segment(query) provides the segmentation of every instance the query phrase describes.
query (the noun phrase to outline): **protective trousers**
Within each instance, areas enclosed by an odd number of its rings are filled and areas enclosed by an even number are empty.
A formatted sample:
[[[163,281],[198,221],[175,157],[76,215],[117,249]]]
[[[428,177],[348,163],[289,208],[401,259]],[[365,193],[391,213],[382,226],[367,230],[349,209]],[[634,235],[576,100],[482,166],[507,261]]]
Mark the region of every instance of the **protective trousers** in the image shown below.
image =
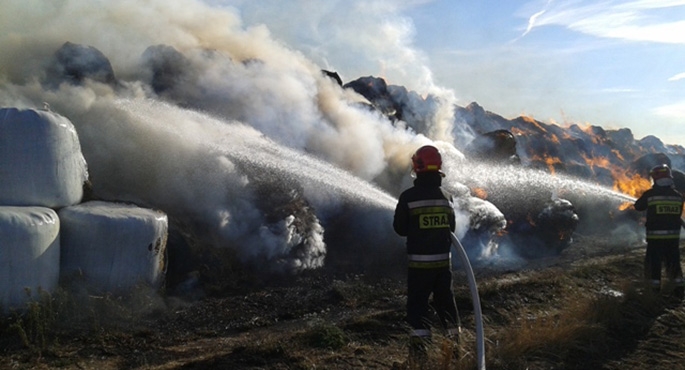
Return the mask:
[[[644,264],[645,279],[651,282],[652,286],[656,288],[660,287],[661,283],[662,266],[665,266],[666,274],[667,278],[677,285],[683,285],[683,275],[680,258],[679,243],[679,239],[661,239],[649,240],[648,238]]]
[[[430,294],[433,293],[433,306],[444,328],[451,334],[457,334],[460,326],[460,320],[452,289],[452,272],[450,267],[441,267],[439,268],[408,268],[408,275],[407,320],[412,329],[412,336],[427,338],[431,337],[430,322],[428,315]]]

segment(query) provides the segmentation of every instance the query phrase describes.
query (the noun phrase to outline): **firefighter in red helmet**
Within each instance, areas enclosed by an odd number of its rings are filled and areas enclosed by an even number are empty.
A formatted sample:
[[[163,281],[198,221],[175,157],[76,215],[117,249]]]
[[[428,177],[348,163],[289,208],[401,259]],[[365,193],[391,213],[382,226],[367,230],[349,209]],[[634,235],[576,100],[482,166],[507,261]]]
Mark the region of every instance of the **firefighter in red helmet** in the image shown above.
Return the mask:
[[[397,234],[406,237],[406,247],[408,255],[407,296],[407,319],[412,330],[410,340],[410,354],[425,354],[426,344],[430,341],[431,333],[428,316],[430,295],[433,294],[433,305],[447,334],[457,342],[460,330],[460,321],[452,290],[451,247],[451,234],[455,229],[455,214],[452,201],[452,196],[442,189],[442,179],[444,175],[441,171],[442,161],[440,153],[436,147],[428,145],[418,149],[412,157],[412,169],[416,176],[414,186],[404,191],[400,196],[394,214],[393,227]]]
[[[652,188],[644,192],[634,205],[635,209],[639,211],[646,211],[646,235],[647,245],[644,263],[644,270],[645,278],[656,291],[660,290],[662,265],[665,265],[667,277],[675,287],[674,293],[679,297],[683,297],[685,287],[681,265],[679,246],[684,198],[682,194],[675,190],[671,170],[665,163],[651,169],[650,176],[654,182]]]

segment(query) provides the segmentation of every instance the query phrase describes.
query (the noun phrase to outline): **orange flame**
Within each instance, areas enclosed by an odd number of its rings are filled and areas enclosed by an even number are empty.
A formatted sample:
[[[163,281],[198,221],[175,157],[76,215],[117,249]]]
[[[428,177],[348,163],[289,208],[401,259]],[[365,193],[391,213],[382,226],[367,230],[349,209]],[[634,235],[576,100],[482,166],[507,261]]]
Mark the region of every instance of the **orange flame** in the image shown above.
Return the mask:
[[[582,158],[593,171],[603,175],[610,172],[614,190],[636,198],[651,187],[651,181],[633,172],[620,164],[626,162],[626,157],[636,154],[631,152],[623,152],[613,147],[605,156],[592,153],[581,154]],[[521,128],[511,126],[510,131],[517,136],[537,135],[541,134],[547,138],[547,148],[551,148],[562,140],[573,139],[571,135],[563,130],[559,136],[547,130],[544,124],[527,115],[523,114],[519,118],[529,124]],[[530,158],[531,162],[546,165],[550,173],[554,175],[562,162],[560,158],[546,153],[535,154],[531,153]],[[588,124],[579,124],[578,128],[587,134],[594,144],[605,144],[606,138],[599,134],[597,128]],[[620,206],[618,210],[625,210],[632,206],[633,202],[626,202]],[[604,171],[596,172],[599,168]],[[484,199],[487,195],[479,197]]]
[[[651,183],[649,179],[644,178],[638,174],[631,175],[624,170],[612,164],[612,163],[608,158],[599,156],[591,158],[583,154],[583,157],[588,165],[593,169],[596,167],[603,168],[611,171],[613,179],[614,179],[613,190],[635,197],[639,197],[642,193],[651,187]],[[626,209],[633,204],[629,202],[626,204],[622,204],[619,208],[621,211]],[[619,158],[624,158],[617,152],[613,153]]]
[[[513,135],[518,136],[525,136],[525,131],[517,127],[511,127],[510,130],[511,131]]]
[[[625,202],[621,204],[618,209],[621,211],[623,211],[633,206],[633,202]]]
[[[533,118],[525,115],[522,115],[521,118],[525,121],[533,125],[537,128],[542,132],[547,133],[547,129],[540,125],[540,123]]]
[[[597,167],[609,169],[611,167],[611,163],[609,159],[605,157],[597,156],[599,157],[593,157],[591,158],[586,155],[583,154],[582,156],[588,165],[592,168]]]
[[[555,169],[554,165],[562,163],[562,161],[557,157],[550,156],[546,154],[542,154],[544,155],[541,157],[537,155],[533,156],[532,160],[545,163],[547,166],[551,174],[554,175],[555,173]]]
[[[616,149],[611,149],[612,153],[620,160],[623,161],[625,160],[622,154]]]
[[[644,191],[648,190],[651,186],[651,181],[642,177],[638,174],[631,177],[623,173],[614,172],[613,174],[615,179],[613,189],[629,195],[635,197],[639,197]]]
[[[535,125],[537,125],[536,121],[531,117],[525,114],[522,114],[521,117],[523,120],[529,123],[531,123]]]
[[[488,195],[487,191],[485,189],[479,188],[474,188],[472,189],[471,189],[474,196],[484,200],[487,199]]]

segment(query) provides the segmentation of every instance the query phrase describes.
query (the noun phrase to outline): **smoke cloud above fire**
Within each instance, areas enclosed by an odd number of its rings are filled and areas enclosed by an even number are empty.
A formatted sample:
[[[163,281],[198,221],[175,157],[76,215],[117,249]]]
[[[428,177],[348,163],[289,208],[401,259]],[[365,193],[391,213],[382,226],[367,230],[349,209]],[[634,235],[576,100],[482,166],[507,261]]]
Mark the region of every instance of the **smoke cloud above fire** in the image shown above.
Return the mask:
[[[235,247],[243,257],[269,259],[293,269],[320,267],[326,252],[322,223],[332,223],[343,204],[357,204],[358,214],[345,227],[367,224],[370,243],[396,245],[390,219],[394,198],[370,184],[375,179],[388,184],[408,175],[408,159],[414,148],[431,141],[426,137],[395,126],[376,111],[369,109],[365,99],[320,73],[322,67],[274,39],[265,25],[244,29],[237,11],[212,7],[196,0],[85,3],[77,1],[39,2],[10,1],[3,4],[0,67],[1,74],[0,101],[3,107],[47,108],[72,120],[80,136],[96,195],[112,200],[129,201],[162,209],[183,222],[200,224],[199,233],[209,228],[210,243]],[[66,44],[94,48],[109,61],[116,83],[85,79],[77,84],[61,81],[54,54]],[[296,202],[300,198],[317,211],[294,216],[286,212],[273,215],[273,207]],[[171,74],[163,87],[155,91],[155,62],[160,60],[177,73]],[[449,114],[435,115],[444,121],[426,125],[450,136]],[[285,191],[268,205],[259,192]],[[76,60],[80,65],[89,66],[102,62],[97,60]],[[372,210],[385,209],[381,218]]]
[[[508,226],[503,213],[486,198],[472,196],[475,185],[506,200],[505,205],[520,202],[522,192],[536,193],[535,198],[552,201],[558,188],[572,188],[571,183],[543,184],[546,178],[527,171],[514,182],[498,181],[488,165],[471,166],[461,150],[476,134],[455,115],[455,93],[434,83],[422,55],[410,46],[411,26],[399,17],[377,22],[388,9],[377,4],[363,11],[369,18],[352,18],[345,2],[327,2],[308,7],[320,13],[319,21],[331,23],[328,33],[312,32],[308,57],[278,40],[267,25],[245,26],[242,17],[257,9],[250,5],[240,9],[192,0],[165,1],[159,0],[106,2],[5,0],[0,22],[0,106],[50,110],[74,122],[87,161],[95,195],[108,200],[133,202],[166,211],[172,220],[212,245],[233,248],[245,261],[268,261],[276,267],[296,271],[323,266],[326,258],[363,255],[365,259],[390,260],[403,257],[402,241],[392,232],[392,211],[399,192],[411,185],[410,156],[419,146],[433,143],[445,154],[446,187],[455,194],[459,217],[458,236],[488,246],[491,238]],[[423,95],[408,95],[403,102],[412,115],[393,121],[366,98],[323,74],[322,69],[336,71],[325,53],[316,53],[316,46],[326,42],[340,42],[339,52],[359,61],[360,68],[342,80],[367,75],[363,66],[382,64],[388,80],[414,81],[406,87]],[[349,37],[364,37],[342,31],[357,23],[373,27],[379,38],[368,39],[364,50],[353,50]],[[61,51],[82,68],[98,67],[93,75],[80,76],[55,56]],[[292,3],[279,4],[285,13],[297,10]],[[292,28],[306,34],[314,23]],[[508,170],[499,173],[510,178],[523,172]]]

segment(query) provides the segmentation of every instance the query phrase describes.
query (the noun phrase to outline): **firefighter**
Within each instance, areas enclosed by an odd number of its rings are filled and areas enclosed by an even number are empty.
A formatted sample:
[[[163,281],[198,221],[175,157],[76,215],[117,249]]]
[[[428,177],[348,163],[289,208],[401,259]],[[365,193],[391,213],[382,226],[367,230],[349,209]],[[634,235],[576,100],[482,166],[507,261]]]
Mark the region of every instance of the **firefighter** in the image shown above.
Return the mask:
[[[644,277],[655,291],[659,291],[661,287],[661,277],[662,265],[665,265],[667,277],[675,287],[674,292],[679,298],[683,297],[685,287],[681,265],[679,247],[684,197],[675,189],[671,170],[665,163],[651,169],[650,176],[654,182],[652,188],[644,192],[634,205],[635,209],[639,211],[646,211],[646,235],[647,245],[644,263]]]
[[[411,327],[410,344],[410,354],[425,354],[426,345],[430,342],[431,334],[428,315],[429,309],[429,297],[433,294],[433,305],[448,336],[459,342],[460,321],[452,290],[451,247],[451,234],[455,229],[455,215],[451,195],[444,191],[441,186],[444,175],[441,170],[442,160],[438,149],[429,145],[418,149],[412,157],[412,170],[415,175],[414,186],[404,191],[400,196],[395,210],[393,226],[398,235],[406,237],[406,247],[408,255],[407,294],[407,321]]]

